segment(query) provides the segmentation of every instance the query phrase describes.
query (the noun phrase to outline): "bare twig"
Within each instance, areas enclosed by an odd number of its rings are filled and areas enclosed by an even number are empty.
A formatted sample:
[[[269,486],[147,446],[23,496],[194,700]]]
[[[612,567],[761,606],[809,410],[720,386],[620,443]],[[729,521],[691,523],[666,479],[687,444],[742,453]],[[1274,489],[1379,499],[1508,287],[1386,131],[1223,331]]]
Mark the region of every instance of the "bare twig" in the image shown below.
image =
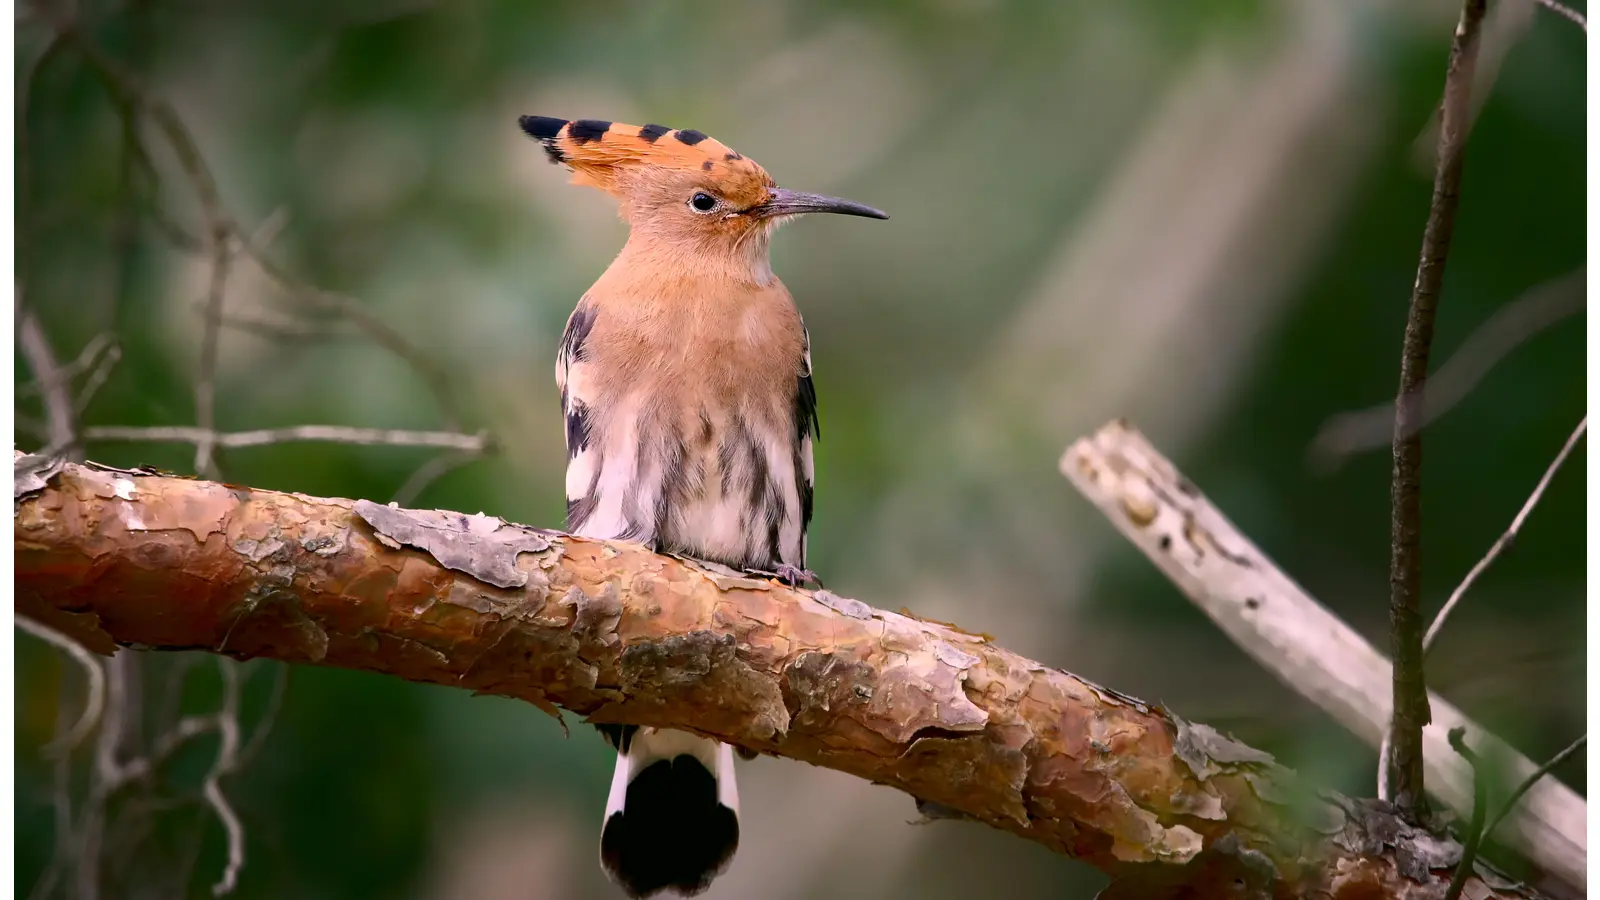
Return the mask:
[[[100,353],[116,349],[115,337],[108,333],[103,333],[91,339],[83,348],[74,360],[58,367],[55,378],[47,382],[36,380],[18,384],[13,393],[18,397],[29,397],[42,395],[45,389],[69,384],[79,376],[103,365]],[[19,327],[23,316],[22,307],[19,307],[18,323]]]
[[[1414,428],[1426,428],[1458,404],[1502,358],[1538,333],[1586,309],[1586,268],[1535,286],[1502,308],[1475,329],[1437,372],[1429,377],[1421,394],[1409,395],[1407,400],[1416,410],[1410,421]],[[1354,453],[1392,444],[1395,406],[1392,401],[1362,409],[1335,414],[1323,423],[1309,448],[1308,455],[1319,467],[1333,469]]]
[[[1559,766],[1579,750],[1586,745],[1587,734],[1580,737],[1524,778],[1507,798],[1500,809],[1488,823],[1483,832],[1485,840],[1496,828],[1513,810],[1523,797],[1539,780]]]
[[[1566,441],[1504,533],[1499,537],[1484,556],[1473,566],[1436,615],[1423,639],[1424,655],[1430,650],[1447,619],[1465,594],[1501,553],[1511,546],[1531,512],[1542,498],[1551,481],[1586,431],[1586,415]]]
[[[218,296],[218,283],[225,280],[231,255],[239,250],[252,259],[274,282],[304,304],[338,312],[390,352],[404,360],[423,379],[438,404],[447,428],[459,430],[462,419],[448,372],[354,298],[305,285],[265,255],[264,242],[242,229],[224,211],[213,175],[187,125],[168,102],[150,93],[139,79],[101,51],[92,41],[72,25],[58,22],[54,24],[61,37],[70,40],[124,104],[124,115],[148,115],[172,148],[199,199],[208,234],[207,246],[212,254],[211,290],[207,294],[206,331],[202,345],[201,378],[195,391],[199,426],[211,430],[214,423],[206,419],[214,400],[214,387],[207,387],[206,372],[214,370],[216,331],[220,326],[221,300]],[[203,441],[197,443],[196,464],[209,463],[209,445]]]
[[[1436,615],[1423,638],[1422,649],[1424,656],[1430,651],[1449,616],[1468,590],[1501,552],[1510,547],[1526,519],[1542,497],[1549,483],[1586,429],[1586,416],[1552,462],[1511,524],[1485,555],[1479,560],[1455,589]],[[1389,784],[1391,735],[1386,733],[1379,748],[1378,783],[1384,785]]]
[[[1487,774],[1481,760],[1464,742],[1465,728],[1457,727],[1448,731],[1448,739],[1452,748],[1466,760],[1473,770],[1474,796],[1471,817],[1463,843],[1462,854],[1450,883],[1444,896],[1444,900],[1458,900],[1472,871],[1482,836],[1487,804]]]
[[[1586,33],[1586,17],[1581,13],[1555,0],[1534,0],[1538,5],[1542,6],[1575,23]]]
[[[70,388],[40,323],[31,308],[23,306],[21,310],[17,336],[21,351],[33,372],[41,391],[46,414],[48,446],[42,451],[43,455],[74,455],[77,448],[76,419]]]
[[[17,430],[25,432],[41,440],[47,440],[48,426],[42,421],[19,410],[13,410],[14,426]]]
[[[59,37],[70,42],[121,99],[125,116],[148,115],[173,150],[179,166],[192,185],[200,206],[211,264],[206,303],[207,309],[195,393],[197,423],[206,435],[214,434],[215,374],[220,336],[222,304],[225,300],[228,274],[233,252],[232,239],[236,229],[224,212],[217,183],[192,133],[170,104],[145,90],[140,79],[106,54],[73,22],[54,21]],[[207,437],[196,442],[195,470],[201,474],[213,474],[212,445]],[[149,153],[141,151],[147,166]]]
[[[180,716],[184,687],[188,672],[201,658],[198,654],[177,654],[168,660],[168,664],[153,721],[157,733],[164,733],[177,727]]]
[[[1488,12],[1482,27],[1482,41],[1472,83],[1469,119],[1464,127],[1468,131],[1475,127],[1488,98],[1492,95],[1504,62],[1511,52],[1530,31],[1538,15],[1537,6],[1530,0],[1511,0],[1494,4]],[[1417,171],[1431,175],[1435,168],[1439,132],[1440,110],[1436,102],[1425,126],[1420,130],[1410,147],[1411,162]],[[1392,407],[1387,418],[1392,420]]]
[[[235,432],[216,432],[189,426],[95,426],[84,430],[83,438],[88,441],[110,441],[209,444],[217,448],[235,449],[293,442],[325,442],[372,446],[376,445],[443,448],[481,454],[489,444],[486,433],[468,434],[452,432],[365,428],[327,425],[300,425],[291,427]]]
[[[337,321],[297,321],[290,319],[279,319],[249,314],[224,312],[222,323],[224,327],[270,340],[303,342],[309,339],[337,339],[354,337],[357,333],[339,328]],[[204,315],[204,304],[197,304],[197,310]]]
[[[432,394],[448,429],[460,429],[462,420],[451,378],[445,369],[400,334],[355,298],[305,284],[275,262],[254,242],[246,238],[242,242],[242,249],[266,274],[295,300],[304,305],[334,312],[351,322],[377,343],[407,363],[423,380]]]
[[[135,764],[125,766],[122,761],[124,745],[135,723],[140,687],[138,683],[139,670],[132,651],[123,651],[113,656],[106,666],[106,697],[105,710],[96,743],[88,793],[77,830],[77,896],[86,900],[92,900],[100,895],[102,854],[108,803],[121,786],[144,771],[137,756]]]
[[[244,860],[243,831],[239,818],[221,789],[221,779],[237,770],[241,764],[239,713],[240,686],[239,663],[226,658],[216,659],[223,690],[222,702],[216,712],[201,716],[185,716],[158,737],[148,756],[133,756],[124,762],[120,759],[115,740],[102,733],[91,796],[80,835],[81,854],[93,849],[98,855],[99,840],[104,828],[104,811],[108,801],[128,784],[152,778],[163,764],[195,738],[216,732],[220,739],[218,754],[203,782],[202,797],[217,816],[225,832],[228,849],[227,861],[219,881],[212,888],[216,897],[232,892]],[[257,733],[269,728],[281,698],[281,688],[275,687],[268,713]],[[80,872],[80,892],[97,876]]]
[[[99,722],[104,708],[106,692],[105,672],[101,664],[90,651],[61,633],[39,622],[18,614],[14,619],[17,627],[61,650],[81,666],[87,681],[85,706],[76,723],[59,739],[46,746],[46,756],[65,756],[82,742]]]
[[[122,352],[120,346],[113,341],[89,374],[75,401],[75,412],[80,415],[86,410],[121,358]]]
[[[76,28],[67,28],[63,32],[91,64],[116,86],[133,111],[146,113],[166,138],[177,159],[179,166],[194,188],[205,224],[206,244],[211,256],[211,269],[206,300],[207,307],[195,394],[197,424],[207,435],[214,434],[215,375],[220,338],[221,314],[233,252],[232,239],[236,228],[224,212],[217,183],[193,135],[169,103],[148,93],[136,77],[103,53]],[[203,438],[196,442],[195,471],[202,475],[215,472],[210,440]]]
[[[287,664],[268,662],[273,672],[273,683],[265,709],[250,736],[238,752],[235,769],[242,769],[248,767],[265,743],[272,731],[282,707],[290,674],[290,668]]]
[[[440,454],[424,463],[410,475],[391,499],[392,502],[407,506],[432,483],[454,469],[479,457],[490,448],[486,446],[483,450],[475,451],[465,450]]]
[[[1378,746],[1386,730],[1392,693],[1390,663],[1366,638],[1319,603],[1266,555],[1136,430],[1118,420],[1070,446],[1060,462],[1063,474],[1218,627],[1262,666],[1371,746]],[[1527,800],[1509,814],[1505,841],[1559,881],[1576,887],[1585,884],[1587,869],[1587,816],[1585,799],[1555,778],[1543,777],[1531,787]],[[1471,811],[1473,778],[1469,766],[1447,746],[1448,729],[1465,725],[1470,742],[1491,759],[1502,760],[1514,780],[1534,772],[1537,764],[1469,719],[1445,698],[1430,694],[1434,722],[1424,730],[1427,787],[1435,798],[1465,817]]]
[[[13,411],[16,428],[46,442],[40,451],[44,455],[64,454],[77,459],[79,438],[76,434],[64,444],[52,439],[52,433],[64,438],[63,421],[76,421],[105,382],[121,356],[120,346],[103,334],[90,341],[76,360],[58,368],[54,377],[47,382],[36,380],[17,386],[16,396],[24,397],[48,393],[46,400],[47,421],[40,421],[17,410]],[[71,404],[71,417],[61,415],[61,393],[70,394],[72,380],[88,366],[92,366],[85,384]],[[40,331],[35,335],[25,335],[29,342],[40,341],[34,348],[48,350],[48,343]],[[24,307],[18,304],[19,322],[24,318]],[[38,322],[28,315],[27,319],[36,327]],[[23,336],[19,325],[19,337]]]
[[[194,390],[196,422],[194,428],[98,428],[68,437],[58,412],[79,412],[105,381],[118,357],[114,348],[62,377],[54,364],[36,367],[36,380],[51,416],[39,429],[55,450],[85,440],[173,441],[194,444],[196,472],[215,475],[218,448],[259,446],[295,440],[441,448],[467,459],[489,448],[488,435],[458,433],[460,419],[445,370],[355,300],[304,285],[265,257],[265,249],[288,219],[280,207],[251,235],[223,205],[216,175],[200,150],[199,141],[171,103],[149,91],[137,72],[103,52],[77,22],[41,5],[35,14],[56,30],[50,53],[59,45],[76,49],[105,85],[122,117],[124,145],[123,178],[129,198],[135,184],[148,184],[150,220],[179,248],[209,256],[208,286],[201,302],[202,331]],[[312,425],[231,433],[217,431],[217,385],[223,330],[244,320],[226,311],[230,275],[241,250],[300,305],[332,312],[408,363],[435,394],[449,431],[386,430]],[[239,673],[224,663],[224,705],[214,716],[181,718],[155,740],[147,755],[123,733],[139,723],[138,675],[133,656],[124,652],[109,666],[105,722],[97,746],[88,797],[74,840],[78,862],[76,891],[89,898],[101,892],[109,801],[126,786],[152,778],[163,761],[194,737],[216,730],[223,742],[202,793],[227,833],[228,861],[212,891],[219,896],[233,890],[245,858],[241,822],[222,791],[221,781],[263,744],[282,702],[285,675],[280,669],[262,722],[241,749],[238,715]],[[199,237],[168,217],[161,201],[161,178],[151,154],[152,141],[168,144],[200,207]],[[70,379],[85,369],[91,374],[76,404],[55,402],[71,396]],[[425,468],[409,482],[419,489],[445,469],[442,464]],[[125,217],[122,233],[132,234]]]
[[[149,757],[138,759],[134,777],[148,777],[163,763],[172,757],[190,741],[200,736],[220,731],[217,714],[200,716],[184,716],[170,729],[159,736]]]
[[[220,745],[216,759],[204,782],[203,795],[216,813],[225,831],[227,842],[227,861],[220,879],[212,886],[213,896],[222,896],[232,892],[244,860],[243,828],[238,818],[221,789],[220,779],[231,772],[236,765],[239,742],[238,708],[239,702],[239,675],[236,662],[220,657],[218,661],[223,681],[223,701],[214,719],[220,736]]]
[[[232,256],[226,225],[213,225],[211,232],[212,266],[205,308],[199,366],[195,389],[196,421],[202,438],[195,442],[196,451],[194,467],[196,473],[203,476],[217,474],[214,461],[215,413],[215,383],[222,325],[222,309],[226,294],[226,283]]]
[[[1422,652],[1420,516],[1421,436],[1414,421],[1417,412],[1407,398],[1419,394],[1425,384],[1434,328],[1434,318],[1458,206],[1472,78],[1486,0],[1465,0],[1452,45],[1441,112],[1437,172],[1404,338],[1395,413],[1391,499],[1390,619],[1393,666],[1393,714],[1389,778],[1379,794],[1393,801],[1405,816],[1416,818],[1426,813],[1422,732],[1431,719]]]
[[[44,48],[19,72],[15,92],[15,163],[14,180],[16,187],[15,207],[17,219],[14,242],[17,280],[25,280],[31,258],[31,246],[29,242],[32,215],[29,116],[34,85],[39,71],[60,52],[62,41],[58,35],[52,37]]]
[[[29,892],[27,900],[42,900],[52,894],[61,875],[69,864],[72,845],[72,830],[71,763],[70,754],[62,754],[52,762],[52,792],[53,828],[55,842],[50,861]],[[66,739],[68,732],[67,722],[71,706],[67,682],[63,679],[57,697],[57,710],[52,745],[62,744]]]
[[[202,430],[202,438],[195,443],[195,472],[202,475],[215,475],[215,393],[228,275],[241,240],[234,224],[222,214],[216,194],[216,186],[199,153],[192,136],[171,108],[163,104],[164,115],[158,113],[158,119],[165,122],[168,135],[202,197],[202,205],[210,230],[211,272],[208,290],[202,309],[202,339],[199,368],[195,390],[197,427]],[[279,206],[259,227],[256,239],[265,244],[271,241],[288,220],[285,209]]]

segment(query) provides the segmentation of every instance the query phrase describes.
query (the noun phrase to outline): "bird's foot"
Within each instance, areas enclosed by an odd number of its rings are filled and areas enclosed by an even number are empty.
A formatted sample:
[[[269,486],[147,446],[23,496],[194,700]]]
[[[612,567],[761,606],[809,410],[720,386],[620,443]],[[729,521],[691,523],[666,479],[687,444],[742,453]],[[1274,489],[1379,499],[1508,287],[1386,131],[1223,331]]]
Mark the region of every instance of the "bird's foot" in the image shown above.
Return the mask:
[[[781,564],[772,571],[756,569],[746,570],[751,574],[775,579],[792,588],[801,586],[802,584],[813,583],[819,588],[825,587],[819,577],[812,571],[787,564]]]
[[[653,552],[659,553],[689,564],[697,566],[710,572],[734,575],[740,574],[739,570],[730,567],[722,563],[667,549],[662,549],[652,543],[644,545]]]

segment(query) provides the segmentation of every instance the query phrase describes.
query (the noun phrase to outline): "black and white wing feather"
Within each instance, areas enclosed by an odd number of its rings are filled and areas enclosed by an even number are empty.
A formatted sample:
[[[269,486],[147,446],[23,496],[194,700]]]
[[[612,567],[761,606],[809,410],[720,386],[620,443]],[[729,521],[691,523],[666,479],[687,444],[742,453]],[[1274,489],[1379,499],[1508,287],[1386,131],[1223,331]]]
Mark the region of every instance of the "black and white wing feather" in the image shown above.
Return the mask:
[[[795,453],[796,465],[796,476],[800,521],[800,558],[790,564],[800,569],[806,569],[807,535],[813,512],[815,475],[814,464],[814,441],[820,439],[820,427],[817,411],[817,397],[813,379],[809,334],[805,331],[803,365],[798,379],[795,409],[796,439]]]
[[[587,369],[584,345],[594,324],[597,312],[589,303],[580,301],[567,322],[559,348],[555,367],[565,425],[565,439],[568,461],[566,476],[566,531],[581,534],[592,518],[598,498],[598,481],[601,469],[601,446],[591,440],[590,398],[593,390],[593,376]]]

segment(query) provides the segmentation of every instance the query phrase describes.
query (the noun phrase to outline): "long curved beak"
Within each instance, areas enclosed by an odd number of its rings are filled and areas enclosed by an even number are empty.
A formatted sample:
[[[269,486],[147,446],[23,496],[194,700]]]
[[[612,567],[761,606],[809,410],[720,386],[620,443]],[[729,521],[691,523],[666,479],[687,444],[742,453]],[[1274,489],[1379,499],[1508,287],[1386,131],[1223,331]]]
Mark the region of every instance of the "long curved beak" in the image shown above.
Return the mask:
[[[811,213],[831,213],[879,219],[888,219],[889,215],[875,208],[844,199],[809,193],[777,188],[772,190],[769,200],[752,211],[757,217],[764,218]]]

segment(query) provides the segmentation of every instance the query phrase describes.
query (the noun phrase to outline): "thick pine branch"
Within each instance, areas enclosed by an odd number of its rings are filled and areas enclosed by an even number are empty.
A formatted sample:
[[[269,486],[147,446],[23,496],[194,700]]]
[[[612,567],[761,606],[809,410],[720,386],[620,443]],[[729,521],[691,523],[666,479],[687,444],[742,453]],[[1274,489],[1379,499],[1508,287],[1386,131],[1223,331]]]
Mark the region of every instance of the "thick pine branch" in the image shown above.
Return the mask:
[[[367,670],[525,700],[553,713],[558,707],[596,720],[691,729],[745,748],[832,768],[907,791],[928,813],[976,819],[1097,865],[1117,878],[1106,896],[1161,897],[1214,888],[1260,896],[1437,897],[1460,849],[1407,826],[1378,805],[1307,791],[1267,756],[1146,704],[1004,650],[982,636],[820,592],[800,591],[650,553],[637,545],[589,540],[504,523],[498,519],[254,490],[204,481],[43,461],[18,455],[15,511],[16,609],[103,654],[122,646],[185,649]],[[1474,878],[1470,896],[1517,896]]]

